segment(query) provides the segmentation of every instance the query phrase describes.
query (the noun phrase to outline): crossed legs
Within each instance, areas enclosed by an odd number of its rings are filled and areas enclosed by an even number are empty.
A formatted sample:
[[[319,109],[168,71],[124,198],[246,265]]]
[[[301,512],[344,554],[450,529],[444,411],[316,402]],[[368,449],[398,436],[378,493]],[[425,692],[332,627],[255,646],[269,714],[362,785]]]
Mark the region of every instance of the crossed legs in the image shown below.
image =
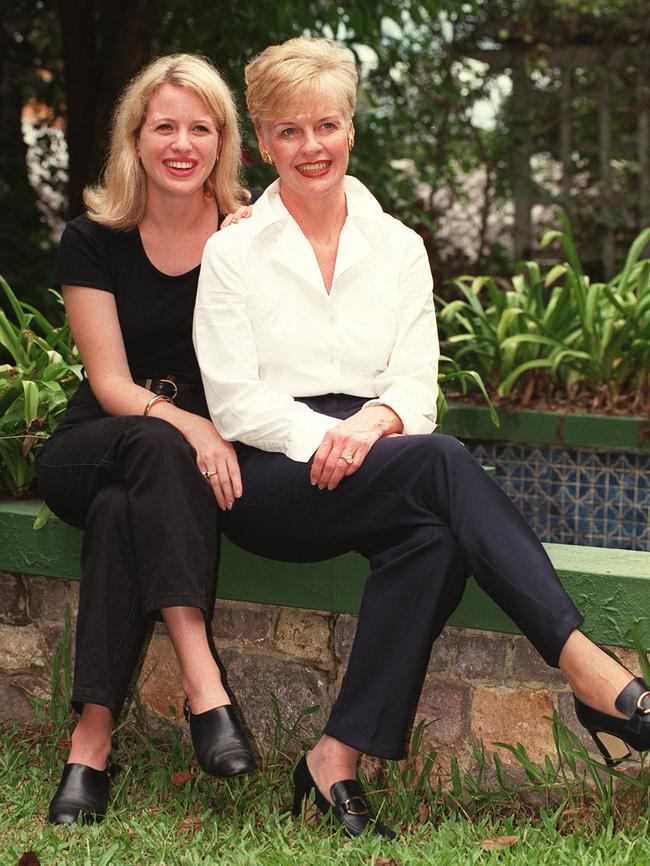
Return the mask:
[[[586,704],[613,714],[615,697],[630,680],[630,674],[578,631],[582,618],[565,593],[541,544],[515,506],[456,440],[438,435],[385,438],[375,445],[358,472],[344,480],[334,492],[311,487],[308,464],[295,463],[282,456],[243,448],[239,451],[246,494],[224,519],[224,531],[241,546],[278,560],[315,560],[354,550],[369,558],[371,566],[346,675],[323,737],[309,756],[309,766],[321,792],[327,797],[332,782],[353,777],[359,752],[401,759],[433,641],[462,596],[466,574],[472,573],[485,591],[510,615],[550,665],[562,667],[572,688]]]

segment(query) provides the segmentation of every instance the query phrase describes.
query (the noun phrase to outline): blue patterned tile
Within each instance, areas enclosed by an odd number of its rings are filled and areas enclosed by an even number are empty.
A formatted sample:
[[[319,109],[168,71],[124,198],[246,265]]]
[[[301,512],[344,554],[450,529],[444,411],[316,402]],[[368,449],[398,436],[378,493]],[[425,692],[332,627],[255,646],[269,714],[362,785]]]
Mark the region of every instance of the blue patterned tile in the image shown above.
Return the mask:
[[[543,540],[564,543],[586,544],[644,550],[650,549],[650,455],[640,452],[625,453],[494,443],[470,443],[468,447],[480,461],[496,466],[496,480],[514,501]]]

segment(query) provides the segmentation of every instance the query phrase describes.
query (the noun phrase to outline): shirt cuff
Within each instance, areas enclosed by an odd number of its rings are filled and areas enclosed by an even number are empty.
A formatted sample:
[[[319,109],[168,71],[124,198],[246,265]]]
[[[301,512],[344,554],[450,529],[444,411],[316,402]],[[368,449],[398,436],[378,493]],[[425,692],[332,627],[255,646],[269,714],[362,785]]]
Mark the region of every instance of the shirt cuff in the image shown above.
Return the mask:
[[[325,434],[328,430],[340,423],[340,419],[313,411],[294,421],[291,436],[285,454],[291,459],[297,462],[308,462],[320,445]]]
[[[411,435],[418,434],[431,434],[436,428],[436,408],[430,413],[423,413],[421,406],[415,406],[407,399],[401,399],[395,395],[391,395],[387,400],[381,397],[367,401],[363,406],[384,405],[392,409],[400,418],[403,424],[403,434]]]

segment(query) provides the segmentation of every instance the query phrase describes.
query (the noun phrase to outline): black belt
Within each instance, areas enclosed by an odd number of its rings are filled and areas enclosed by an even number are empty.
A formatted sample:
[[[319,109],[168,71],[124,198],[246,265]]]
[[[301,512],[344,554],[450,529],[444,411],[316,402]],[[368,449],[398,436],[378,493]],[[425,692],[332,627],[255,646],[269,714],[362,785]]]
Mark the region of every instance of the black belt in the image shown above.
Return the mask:
[[[163,377],[155,378],[138,379],[134,380],[135,384],[140,385],[155,394],[167,397],[173,401],[178,395],[203,394],[203,387],[201,383],[197,382],[178,382],[174,374],[170,374]]]

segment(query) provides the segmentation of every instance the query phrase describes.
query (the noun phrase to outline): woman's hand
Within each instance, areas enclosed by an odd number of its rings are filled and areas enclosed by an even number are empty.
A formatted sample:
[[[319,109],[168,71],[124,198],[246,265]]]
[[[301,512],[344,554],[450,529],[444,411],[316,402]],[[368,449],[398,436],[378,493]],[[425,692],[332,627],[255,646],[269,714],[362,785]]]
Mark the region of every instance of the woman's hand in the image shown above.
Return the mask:
[[[387,406],[374,404],[363,408],[353,415],[327,431],[314,457],[310,475],[311,482],[320,488],[335,489],[343,477],[349,476],[359,469],[373,445],[382,437],[402,432],[403,424],[398,415]]]
[[[207,480],[211,485],[219,506],[223,510],[231,510],[234,500],[242,496],[242,483],[237,456],[233,445],[222,438],[210,420],[193,414],[183,425],[183,433],[186,439],[195,448],[197,467],[201,473],[208,476]]]
[[[222,229],[227,227],[232,224],[237,224],[240,220],[249,218],[252,214],[252,206],[248,205],[240,206],[234,213],[227,214],[221,223],[219,228]]]

